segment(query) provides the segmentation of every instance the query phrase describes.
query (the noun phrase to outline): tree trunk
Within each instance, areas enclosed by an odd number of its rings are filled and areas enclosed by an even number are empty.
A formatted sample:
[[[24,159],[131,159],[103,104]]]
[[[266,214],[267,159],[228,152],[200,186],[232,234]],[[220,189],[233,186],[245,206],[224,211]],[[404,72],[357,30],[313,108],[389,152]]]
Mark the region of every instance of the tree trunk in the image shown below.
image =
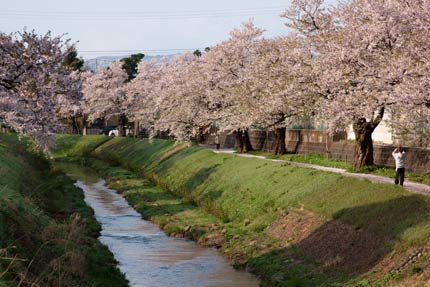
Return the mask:
[[[126,121],[127,120],[125,115],[123,114],[121,114],[118,119],[118,132],[119,136],[123,137],[124,136],[126,135],[125,127]]]
[[[192,138],[191,142],[192,142],[196,145],[198,146],[199,144],[200,135],[200,131],[198,131],[197,134],[196,134],[192,137],[190,138]]]
[[[330,138],[330,145],[329,142],[329,134],[330,133],[326,132],[325,137],[325,141],[326,155],[326,159],[330,159],[332,158],[331,147],[332,140]]]
[[[355,135],[356,140],[356,144],[354,157],[354,161],[353,168],[357,169],[374,164],[372,134],[373,132],[382,120],[384,113],[384,107],[379,108],[378,116],[373,120],[367,122],[365,118],[361,118],[354,122],[353,127]]]
[[[252,147],[247,130],[243,130],[239,129],[238,131],[234,132],[235,138],[235,146],[239,152],[243,152],[245,153],[253,150]]]
[[[72,133],[75,134],[80,134],[80,131],[78,122],[76,116],[72,116],[71,118],[72,124]]]
[[[241,132],[240,130],[234,132],[235,140],[235,148],[236,148],[238,152],[243,152],[243,143],[242,139]]]
[[[286,146],[285,142],[286,132],[286,128],[284,127],[280,128],[277,128],[275,131],[275,146],[274,153],[277,155],[287,154],[286,153]]]
[[[200,127],[199,130],[199,143],[203,143],[207,144],[207,138],[209,135],[210,131],[210,127],[206,126],[204,127]]]
[[[247,130],[245,130],[243,131],[242,132],[243,149],[243,152],[248,152],[253,150],[250,140],[249,135]]]
[[[198,128],[198,131],[196,137],[196,144],[199,145],[200,143],[204,143],[204,136],[202,128]]]
[[[234,132],[234,146],[237,150],[238,152],[242,152],[243,148],[242,137],[240,135],[240,131],[236,131],[238,132]]]
[[[364,125],[355,124],[354,130],[356,138],[356,144],[354,158],[354,163],[353,167],[356,169],[361,168],[365,166],[372,165],[374,164],[373,151],[373,147],[372,134],[373,130],[370,127],[369,123],[366,122]]]
[[[134,135],[132,136],[136,137],[139,137],[140,128],[139,125],[139,121],[135,120],[134,123]]]

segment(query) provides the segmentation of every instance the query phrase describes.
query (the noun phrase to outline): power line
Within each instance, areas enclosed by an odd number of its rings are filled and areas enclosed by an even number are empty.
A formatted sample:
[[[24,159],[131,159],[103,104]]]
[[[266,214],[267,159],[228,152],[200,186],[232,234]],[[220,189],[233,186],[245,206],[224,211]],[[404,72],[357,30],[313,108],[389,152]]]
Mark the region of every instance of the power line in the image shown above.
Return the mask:
[[[110,55],[131,54],[137,53],[154,54],[158,53],[162,54],[169,53],[176,53],[189,52],[194,51],[198,49],[200,50],[204,50],[204,48],[199,47],[201,48],[186,48],[164,49],[150,49],[128,50],[78,50],[78,54],[93,55],[95,56],[100,55],[108,54]]]
[[[271,12],[270,13],[266,12],[267,13],[255,13],[251,14],[247,13],[237,14],[222,14],[193,15],[195,16],[190,15],[155,17],[123,17],[125,16],[119,17],[71,17],[55,16],[49,17],[41,15],[39,16],[13,15],[4,15],[0,13],[1,18],[9,18],[25,20],[49,21],[53,20],[68,21],[160,21],[183,20],[187,20],[215,18],[223,18],[240,17],[247,16],[245,17],[262,16],[273,16],[278,14]]]
[[[184,14],[188,15],[197,13],[198,14],[217,13],[240,12],[258,11],[271,10],[276,10],[285,9],[285,6],[273,6],[269,7],[244,8],[234,9],[225,9],[203,10],[193,10],[157,11],[106,11],[95,11],[91,12],[75,11],[46,11],[24,10],[2,9],[0,13],[8,13],[46,15],[110,15],[159,15]]]
[[[211,18],[234,17],[243,16],[272,15],[281,11],[282,7],[267,7],[263,8],[229,9],[222,10],[190,11],[162,12],[123,12],[119,11],[114,13],[110,12],[106,13],[104,12],[100,13],[66,12],[52,12],[32,11],[4,10],[0,11],[0,16],[10,18],[49,20],[54,19],[60,20],[81,21],[146,21],[175,20],[190,19]]]
[[[146,18],[183,17],[192,17],[215,16],[245,15],[264,14],[275,13],[280,11],[278,10],[259,10],[257,11],[229,12],[222,12],[224,13],[216,12],[197,13],[181,14],[177,13],[167,14],[128,14],[114,14],[110,15],[94,14],[95,15],[87,14],[66,15],[58,14],[37,14],[15,13],[5,13],[0,11],[0,15],[12,17],[54,17],[52,18],[70,16],[70,19],[79,18],[129,18],[127,17],[136,18]]]
[[[156,51],[161,52],[180,51],[183,51],[194,50],[198,48],[178,48],[176,49],[148,49],[130,50],[80,50],[80,52],[90,53],[107,52],[141,52],[143,51],[152,52]]]

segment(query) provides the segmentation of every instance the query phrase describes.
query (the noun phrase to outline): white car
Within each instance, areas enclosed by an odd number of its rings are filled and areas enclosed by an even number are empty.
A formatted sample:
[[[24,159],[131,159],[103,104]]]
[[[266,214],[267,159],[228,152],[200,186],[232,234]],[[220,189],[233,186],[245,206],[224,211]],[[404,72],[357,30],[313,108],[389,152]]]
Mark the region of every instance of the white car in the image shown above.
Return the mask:
[[[108,136],[112,136],[113,137],[119,136],[119,130],[117,129],[113,129],[109,131]]]
[[[109,131],[108,135],[114,137],[119,136],[119,130],[117,129],[113,129]],[[127,128],[125,131],[125,135],[127,136],[131,136],[131,130]]]

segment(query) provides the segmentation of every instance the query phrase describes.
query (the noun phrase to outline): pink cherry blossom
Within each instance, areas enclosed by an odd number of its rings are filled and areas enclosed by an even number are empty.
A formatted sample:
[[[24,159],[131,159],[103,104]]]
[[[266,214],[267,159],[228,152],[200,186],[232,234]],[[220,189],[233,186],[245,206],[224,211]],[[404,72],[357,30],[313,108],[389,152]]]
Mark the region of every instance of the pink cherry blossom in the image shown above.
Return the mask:
[[[71,85],[72,80],[69,69],[60,66],[70,47],[67,41],[63,41],[61,37],[52,37],[50,33],[40,36],[33,32],[24,31],[24,32],[8,35],[0,33],[0,117],[3,122],[20,134],[28,136],[35,140],[40,147],[47,152],[49,148],[55,141],[55,133],[63,129],[57,113],[60,102],[76,93],[76,86]]]

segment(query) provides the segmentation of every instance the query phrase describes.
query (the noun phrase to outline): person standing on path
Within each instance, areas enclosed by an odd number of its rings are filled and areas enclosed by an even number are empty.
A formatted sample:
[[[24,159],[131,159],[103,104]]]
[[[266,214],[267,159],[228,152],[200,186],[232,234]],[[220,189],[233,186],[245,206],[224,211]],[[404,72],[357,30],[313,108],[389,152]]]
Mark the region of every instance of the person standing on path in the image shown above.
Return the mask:
[[[214,140],[216,147],[217,150],[219,150],[220,146],[219,137],[218,132],[215,136],[215,140]]]
[[[404,186],[403,185],[405,174],[405,152],[401,146],[398,146],[393,152],[392,154],[395,160],[396,165],[395,184],[400,184],[400,186]]]

